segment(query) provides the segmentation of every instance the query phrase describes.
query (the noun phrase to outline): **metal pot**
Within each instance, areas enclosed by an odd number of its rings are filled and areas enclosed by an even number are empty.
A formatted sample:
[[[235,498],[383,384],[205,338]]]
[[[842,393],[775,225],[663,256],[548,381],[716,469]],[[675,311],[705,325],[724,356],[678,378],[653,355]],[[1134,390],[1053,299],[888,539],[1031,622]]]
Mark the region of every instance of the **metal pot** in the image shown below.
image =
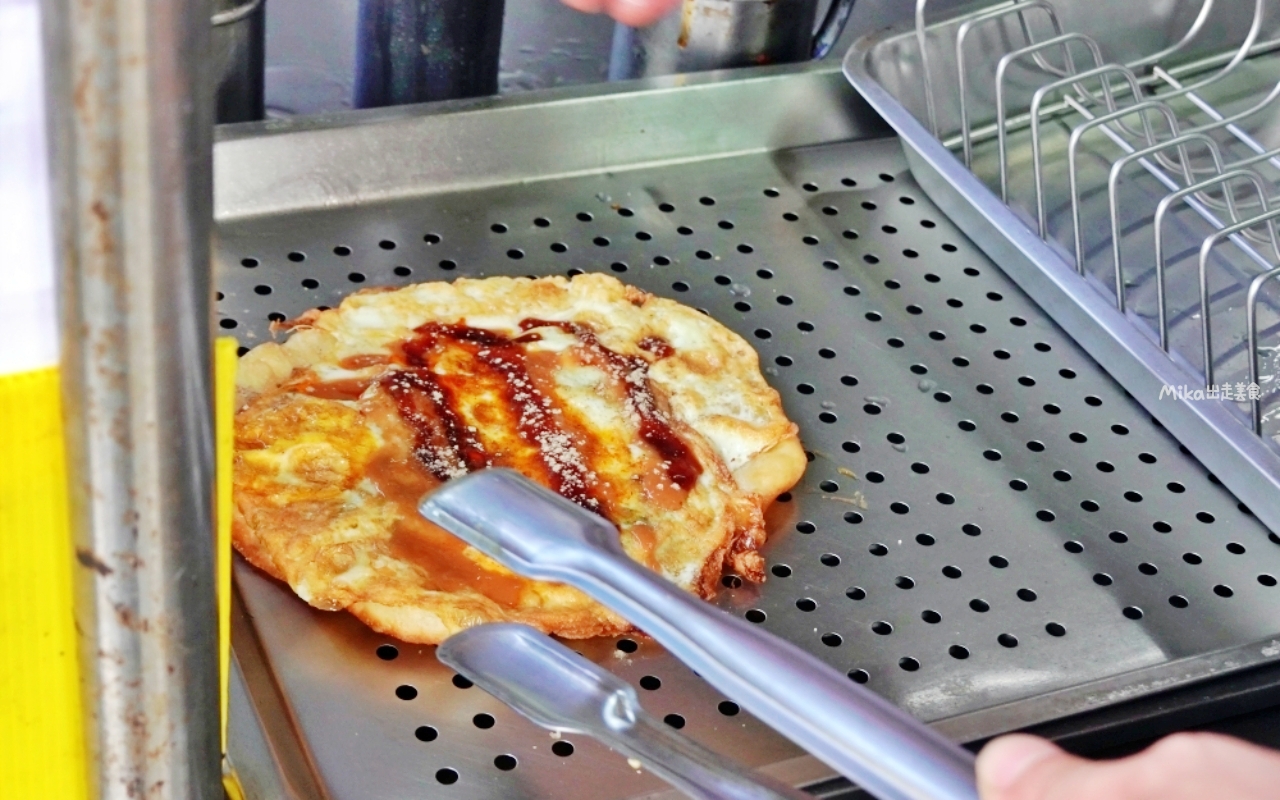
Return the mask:
[[[216,83],[216,123],[242,122],[261,119],[264,114],[264,0],[213,0],[211,55]]]

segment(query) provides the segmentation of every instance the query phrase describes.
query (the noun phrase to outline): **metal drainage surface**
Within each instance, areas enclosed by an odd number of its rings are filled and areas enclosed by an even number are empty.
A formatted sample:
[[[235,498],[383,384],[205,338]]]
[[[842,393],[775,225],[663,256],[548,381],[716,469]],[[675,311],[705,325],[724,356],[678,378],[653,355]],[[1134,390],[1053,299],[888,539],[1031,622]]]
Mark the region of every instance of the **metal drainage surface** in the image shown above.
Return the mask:
[[[540,275],[601,271],[708,312],[750,340],[801,432],[812,461],[802,483],[770,511],[769,582],[757,588],[727,576],[719,604],[816,654],[857,681],[931,721],[1005,707],[986,732],[1034,721],[1019,715],[1019,701],[1147,667],[1243,645],[1276,633],[1280,616],[1280,546],[1256,520],[942,216],[910,179],[895,141],[842,144],[229,223],[220,227],[218,323],[248,346],[269,339],[268,325],[365,287],[501,274]],[[388,641],[344,615],[315,611],[241,563],[238,585],[320,778],[333,798],[450,797],[624,798],[655,791],[661,782],[589,740],[550,737],[434,662],[433,649]],[[645,707],[684,732],[753,765],[775,764],[800,753],[641,637],[573,644],[639,686]]]

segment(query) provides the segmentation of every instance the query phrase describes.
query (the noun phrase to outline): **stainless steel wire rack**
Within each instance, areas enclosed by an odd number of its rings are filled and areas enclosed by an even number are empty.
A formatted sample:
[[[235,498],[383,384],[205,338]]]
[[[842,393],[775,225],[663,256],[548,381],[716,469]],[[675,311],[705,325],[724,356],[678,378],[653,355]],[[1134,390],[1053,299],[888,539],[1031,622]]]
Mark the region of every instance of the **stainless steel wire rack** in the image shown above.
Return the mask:
[[[1143,404],[1208,464],[1274,529],[1280,527],[1280,446],[1280,327],[1275,278],[1280,275],[1276,221],[1280,216],[1280,131],[1275,128],[1280,82],[1280,5],[1270,0],[1230,3],[1196,0],[1155,3],[1096,3],[1079,0],[1024,0],[967,8],[943,20],[930,19],[926,0],[918,0],[913,26],[864,38],[846,57],[846,76],[902,136],[913,171],[931,197]]]

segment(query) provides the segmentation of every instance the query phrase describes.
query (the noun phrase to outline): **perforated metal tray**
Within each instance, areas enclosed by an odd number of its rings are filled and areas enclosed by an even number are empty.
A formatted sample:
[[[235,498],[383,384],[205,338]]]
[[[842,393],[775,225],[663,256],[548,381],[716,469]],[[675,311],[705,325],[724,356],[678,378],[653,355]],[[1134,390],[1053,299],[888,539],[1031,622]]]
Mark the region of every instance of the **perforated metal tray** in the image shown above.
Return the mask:
[[[764,586],[726,588],[718,602],[805,648],[960,740],[970,740],[1237,670],[1280,657],[1280,543],[933,206],[911,179],[895,139],[872,140],[858,104],[834,71],[770,70],[749,81],[464,108],[433,116],[414,109],[353,126],[238,135],[218,145],[218,319],[247,346],[266,340],[269,317],[288,317],[362,287],[500,274],[545,275],[600,270],[707,312],[751,340],[813,458],[802,483],[770,511],[769,580]],[[632,798],[666,791],[659,781],[587,739],[555,740],[438,665],[431,648],[404,645],[373,633],[348,616],[312,610],[281,586],[240,563],[236,576],[246,615],[236,637],[248,702],[264,719],[268,742],[233,741],[233,762],[251,764],[264,746],[293,767],[292,792],[340,798]],[[643,637],[574,643],[581,651],[639,685],[645,707],[712,747],[802,784],[831,773],[733,706]],[[466,151],[471,160],[454,169],[443,155]]]

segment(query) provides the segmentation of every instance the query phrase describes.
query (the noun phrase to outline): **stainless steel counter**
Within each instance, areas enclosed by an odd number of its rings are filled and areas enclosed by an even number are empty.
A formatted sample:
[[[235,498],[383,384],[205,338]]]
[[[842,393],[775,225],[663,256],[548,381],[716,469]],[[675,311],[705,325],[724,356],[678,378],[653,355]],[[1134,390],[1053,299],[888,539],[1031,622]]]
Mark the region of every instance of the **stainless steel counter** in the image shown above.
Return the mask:
[[[901,151],[832,68],[777,68],[732,83],[700,78],[656,82],[624,94],[592,89],[226,130],[216,148],[219,323],[248,347],[266,339],[268,321],[337,302],[355,288],[498,274],[541,275],[601,271],[709,312],[752,342],[813,456],[803,482],[770,512],[769,582],[726,589],[718,602],[813,652],[954,737],[967,741],[1204,680],[1280,658],[1280,591],[1260,576],[1280,576],[1280,543],[949,221],[911,179]],[[635,798],[666,791],[660,782],[590,741],[573,739],[572,753],[478,690],[460,687],[427,648],[390,641],[344,615],[313,611],[283,587],[240,564],[236,654],[244,680],[235,724],[250,732],[255,708],[265,730],[234,737],[232,759],[257,784],[300,797]],[[637,684],[651,713],[677,716],[686,734],[799,785],[832,773],[741,712],[640,636],[575,643],[582,652]],[[514,770],[494,765],[499,755],[515,756]]]

